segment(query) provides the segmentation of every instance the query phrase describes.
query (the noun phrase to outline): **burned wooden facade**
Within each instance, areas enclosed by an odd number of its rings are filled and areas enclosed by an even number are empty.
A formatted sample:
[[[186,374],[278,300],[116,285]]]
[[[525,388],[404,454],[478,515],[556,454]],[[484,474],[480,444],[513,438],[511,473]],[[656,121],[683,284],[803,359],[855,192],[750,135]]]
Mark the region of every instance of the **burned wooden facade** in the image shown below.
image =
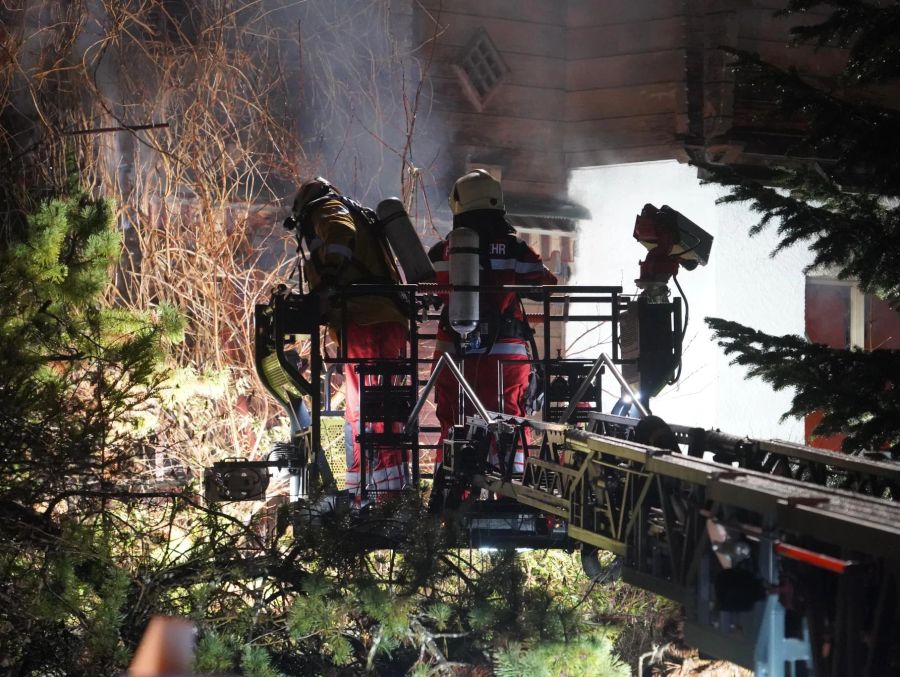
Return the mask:
[[[513,195],[565,197],[568,170],[582,167],[663,159],[689,160],[693,156],[735,164],[757,164],[785,153],[791,123],[778,124],[764,114],[770,101],[747,83],[736,80],[728,64],[732,57],[722,48],[752,52],[779,66],[792,66],[811,78],[826,78],[841,70],[847,54],[841,49],[789,46],[789,30],[797,18],[773,15],[786,4],[779,0],[423,0],[416,9],[415,41],[431,49],[429,77],[434,88],[434,109],[444,116],[453,136],[447,172],[460,172],[470,165],[490,166],[501,173],[506,190]]]

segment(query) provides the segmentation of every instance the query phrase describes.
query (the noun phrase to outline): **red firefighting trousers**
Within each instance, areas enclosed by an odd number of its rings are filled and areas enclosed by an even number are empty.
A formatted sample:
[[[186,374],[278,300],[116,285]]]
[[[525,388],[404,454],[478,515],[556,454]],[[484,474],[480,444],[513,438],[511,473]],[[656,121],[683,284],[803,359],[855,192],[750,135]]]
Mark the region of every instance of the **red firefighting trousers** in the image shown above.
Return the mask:
[[[525,416],[524,399],[528,384],[530,369],[526,354],[486,354],[463,358],[463,373],[468,383],[472,386],[480,400],[488,410],[516,416]],[[452,426],[459,423],[459,387],[456,379],[449,369],[443,369],[435,385],[436,414],[441,428],[440,443],[448,435]],[[514,472],[524,472],[524,456],[521,450],[517,450],[513,468]],[[464,415],[470,415],[475,412],[467,400]],[[438,448],[436,460],[442,462],[442,446]],[[502,364],[502,400],[500,390],[500,370]],[[435,353],[435,363],[441,354]]]
[[[347,321],[345,325],[346,355],[347,359],[386,358],[395,359],[404,356],[409,329],[405,324],[390,322],[362,325]],[[348,458],[346,477],[346,487],[352,494],[358,491],[360,483],[360,462],[361,448],[357,437],[359,433],[359,374],[355,371],[356,364],[348,364],[344,366],[345,388],[345,419],[352,428],[353,449],[352,460]],[[398,490],[402,488],[404,480],[401,449],[380,447],[373,462],[367,458],[365,486],[379,490]],[[369,432],[383,432],[385,424],[373,423]]]

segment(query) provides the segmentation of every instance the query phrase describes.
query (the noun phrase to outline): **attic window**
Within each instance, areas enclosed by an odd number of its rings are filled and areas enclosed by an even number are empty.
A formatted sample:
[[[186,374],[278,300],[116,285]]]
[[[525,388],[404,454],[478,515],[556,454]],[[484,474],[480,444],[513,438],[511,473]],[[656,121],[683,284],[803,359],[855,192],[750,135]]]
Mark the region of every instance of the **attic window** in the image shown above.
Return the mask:
[[[463,91],[467,98],[479,112],[483,110],[491,97],[507,74],[509,70],[484,28],[480,28],[466,46],[458,63],[454,65],[454,69],[460,81]]]

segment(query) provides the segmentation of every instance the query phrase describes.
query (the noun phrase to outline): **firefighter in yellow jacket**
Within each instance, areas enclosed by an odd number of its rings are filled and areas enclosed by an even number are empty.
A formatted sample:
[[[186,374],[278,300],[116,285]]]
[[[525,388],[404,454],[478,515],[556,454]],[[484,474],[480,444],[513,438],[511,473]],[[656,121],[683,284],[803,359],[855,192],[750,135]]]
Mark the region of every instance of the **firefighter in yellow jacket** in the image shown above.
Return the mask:
[[[398,304],[399,297],[390,294],[362,295],[347,294],[340,304],[334,302],[335,295],[357,284],[393,285],[401,281],[396,265],[383,238],[375,230],[373,213],[339,192],[324,179],[318,177],[301,185],[293,206],[293,220],[308,251],[304,266],[304,272],[311,291],[319,294],[323,301],[326,321],[335,340],[343,340],[345,357],[351,360],[364,360],[368,358],[399,358],[405,354],[409,322]],[[353,430],[352,460],[348,452],[346,487],[354,495],[360,487],[359,400],[359,376],[353,363],[344,366],[345,388],[345,418]],[[401,489],[404,481],[401,450],[397,449],[379,448],[377,458],[367,464],[368,477],[364,479],[377,491]]]

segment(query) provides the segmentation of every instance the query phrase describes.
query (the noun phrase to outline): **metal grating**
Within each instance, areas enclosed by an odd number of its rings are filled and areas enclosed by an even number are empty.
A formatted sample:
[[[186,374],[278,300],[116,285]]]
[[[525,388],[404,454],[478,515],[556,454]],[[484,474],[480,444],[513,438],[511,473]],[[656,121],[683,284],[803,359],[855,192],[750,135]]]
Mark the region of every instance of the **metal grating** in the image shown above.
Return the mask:
[[[344,429],[344,418],[333,416],[321,416],[320,443],[326,459],[331,470],[338,490],[344,490],[346,486],[346,478],[345,478],[347,458]]]

